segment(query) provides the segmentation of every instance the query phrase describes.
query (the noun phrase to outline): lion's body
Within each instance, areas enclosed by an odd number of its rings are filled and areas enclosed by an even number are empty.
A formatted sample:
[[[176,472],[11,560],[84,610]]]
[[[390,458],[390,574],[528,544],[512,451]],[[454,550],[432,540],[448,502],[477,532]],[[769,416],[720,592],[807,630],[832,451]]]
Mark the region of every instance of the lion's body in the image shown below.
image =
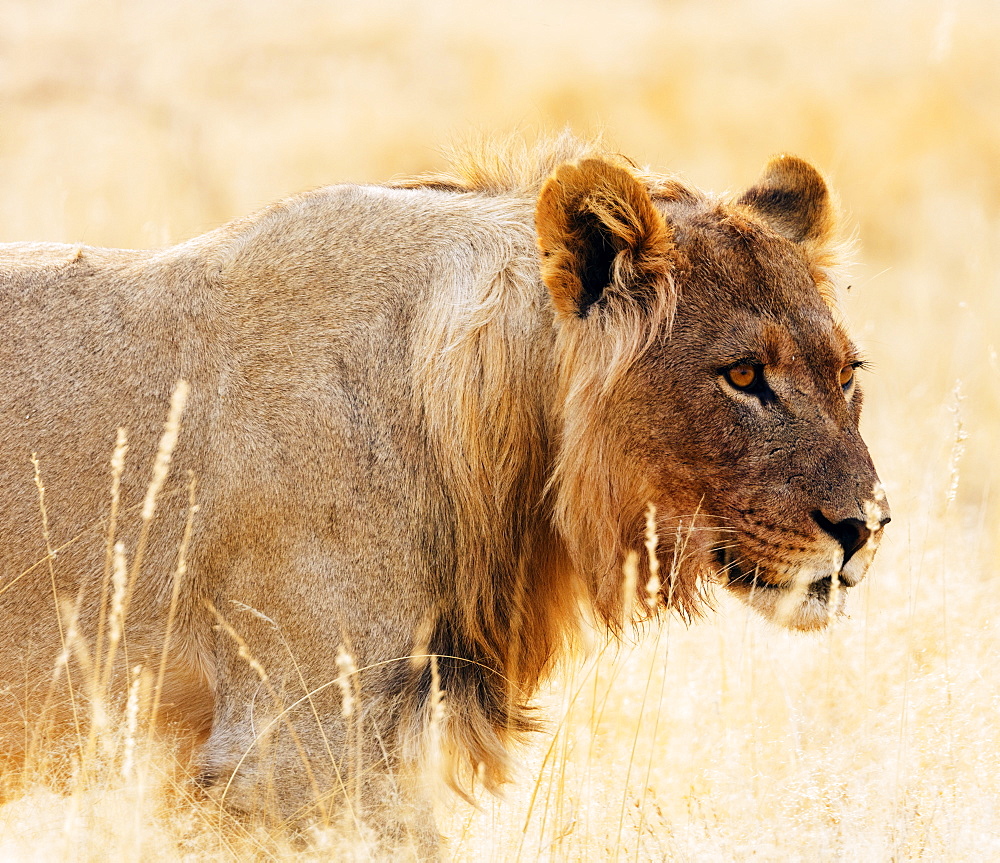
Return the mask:
[[[134,555],[144,497],[171,392],[180,378],[191,387],[182,428],[129,605],[122,656],[156,669],[165,637],[178,552],[186,549],[186,569],[172,622],[163,702],[169,715],[209,735],[198,759],[204,782],[226,785],[226,799],[238,808],[258,809],[266,786],[288,816],[318,793],[329,809],[360,757],[376,798],[419,755],[431,716],[432,688],[444,690],[443,745],[454,761],[467,761],[490,786],[503,780],[508,739],[529,726],[523,708],[539,678],[574,636],[582,607],[616,627],[623,617],[619,571],[629,548],[640,548],[646,505],[657,504],[663,533],[693,522],[712,494],[705,484],[728,481],[696,454],[648,469],[662,448],[685,446],[707,409],[700,394],[683,423],[670,414],[682,397],[664,384],[660,406],[644,395],[645,358],[671,369],[669,324],[714,314],[700,282],[790,279],[786,298],[805,311],[810,337],[840,344],[808,255],[748,216],[731,236],[739,214],[664,180],[652,185],[656,207],[671,229],[651,227],[642,243],[664,243],[662,254],[635,259],[634,271],[662,269],[643,300],[614,319],[614,301],[592,314],[563,290],[557,271],[539,268],[535,226],[538,187],[561,160],[555,151],[518,181],[484,191],[432,180],[405,188],[339,186],[308,193],[172,249],[149,253],[38,245],[0,246],[0,295],[5,323],[0,388],[0,620],[4,745],[12,752],[31,739],[30,725],[50,706],[51,674],[75,605],[81,642],[93,648],[102,617],[101,591],[109,559],[110,459],[119,426],[127,430],[128,446],[114,536]],[[689,551],[666,542],[661,604],[692,612],[717,539]],[[768,471],[774,484],[803,473],[804,455],[757,467],[736,492],[751,503]],[[848,411],[830,402],[815,436],[800,423],[784,446],[836,432],[856,439]],[[874,476],[859,440],[835,475],[870,491]],[[356,707],[344,717],[344,653],[362,671],[347,684]],[[546,246],[545,206],[537,204],[538,232],[548,268],[563,260]],[[189,542],[184,542],[191,476],[198,508]],[[37,453],[47,519],[48,547],[31,460]],[[71,662],[78,698],[86,698],[83,664]],[[746,459],[746,446],[734,444],[717,459]],[[712,503],[707,518],[732,518],[725,502]],[[669,560],[700,553],[691,573]],[[687,323],[676,339],[699,339]]]

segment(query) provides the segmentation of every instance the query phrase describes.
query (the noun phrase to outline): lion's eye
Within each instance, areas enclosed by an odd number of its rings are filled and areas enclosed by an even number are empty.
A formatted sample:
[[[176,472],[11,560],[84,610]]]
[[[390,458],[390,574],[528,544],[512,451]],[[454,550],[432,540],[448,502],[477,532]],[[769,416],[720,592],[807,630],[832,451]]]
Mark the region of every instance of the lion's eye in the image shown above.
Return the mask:
[[[842,367],[839,374],[839,382],[842,388],[847,389],[853,383],[855,372],[854,364],[849,364]]]
[[[741,363],[725,370],[724,375],[727,381],[733,386],[738,389],[748,389],[758,380],[759,372],[754,366],[748,363]]]

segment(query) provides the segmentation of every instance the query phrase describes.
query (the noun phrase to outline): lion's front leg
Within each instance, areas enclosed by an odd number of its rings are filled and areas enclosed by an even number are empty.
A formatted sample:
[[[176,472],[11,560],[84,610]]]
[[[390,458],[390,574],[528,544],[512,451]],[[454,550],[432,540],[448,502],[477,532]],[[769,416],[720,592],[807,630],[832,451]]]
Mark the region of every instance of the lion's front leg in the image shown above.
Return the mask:
[[[315,629],[305,641],[283,632],[276,620],[245,608],[217,624],[218,682],[212,730],[199,758],[199,781],[222,806],[243,818],[300,832],[305,828],[334,829],[340,842],[359,843],[376,852],[409,853],[421,859],[435,856],[439,841],[427,801],[419,794],[414,768],[401,757],[400,719],[407,700],[391,670],[394,663],[363,662],[351,656],[336,635],[318,639]]]

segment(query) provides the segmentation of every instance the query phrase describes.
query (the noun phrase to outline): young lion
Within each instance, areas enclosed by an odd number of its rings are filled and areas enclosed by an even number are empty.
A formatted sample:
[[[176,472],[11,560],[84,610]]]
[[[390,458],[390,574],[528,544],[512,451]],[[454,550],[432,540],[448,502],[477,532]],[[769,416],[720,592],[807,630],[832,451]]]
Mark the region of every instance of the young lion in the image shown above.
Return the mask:
[[[690,616],[698,610],[705,580],[720,582],[766,616],[795,629],[823,628],[864,574],[890,516],[859,430],[861,358],[834,314],[831,280],[833,212],[826,186],[814,168],[794,157],[775,158],[757,183],[735,199],[719,200],[575,141],[563,139],[527,155],[480,153],[445,174],[384,186],[334,186],[301,195],[173,248],[148,253],[31,243],[0,246],[4,319],[0,476],[2,745],[15,762],[60,727],[79,731],[106,689],[121,691],[136,665],[148,669],[159,717],[203,735],[196,757],[199,780],[233,810],[302,820],[341,812],[374,825],[388,846],[412,831],[424,851],[436,842],[412,775],[433,740],[457,787],[470,775],[493,789],[507,778],[509,743],[532,726],[525,709],[540,679],[588,614],[615,630],[653,604]],[[656,567],[642,543],[649,516],[660,537]],[[635,595],[624,595],[623,566],[638,554]],[[174,416],[156,453],[171,392]]]

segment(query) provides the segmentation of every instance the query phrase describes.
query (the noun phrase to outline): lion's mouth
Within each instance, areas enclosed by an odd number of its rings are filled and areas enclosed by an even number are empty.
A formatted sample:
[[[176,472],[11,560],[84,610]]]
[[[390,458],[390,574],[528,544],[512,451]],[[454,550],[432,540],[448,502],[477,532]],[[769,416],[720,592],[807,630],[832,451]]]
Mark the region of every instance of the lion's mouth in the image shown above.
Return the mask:
[[[835,574],[828,574],[814,580],[777,584],[762,577],[758,568],[749,570],[742,568],[729,549],[716,549],[715,555],[723,585],[768,618],[796,629],[812,629],[827,625],[830,603],[833,598]],[[837,577],[838,609],[842,607],[847,585]]]
[[[726,578],[725,585],[740,592],[763,591],[770,591],[778,593],[784,593],[795,588],[794,583],[788,584],[775,584],[761,578],[756,571],[752,572],[745,572],[736,563],[730,563],[725,568]],[[833,577],[829,575],[807,583],[801,588],[806,596],[822,600],[828,599],[833,583]]]

